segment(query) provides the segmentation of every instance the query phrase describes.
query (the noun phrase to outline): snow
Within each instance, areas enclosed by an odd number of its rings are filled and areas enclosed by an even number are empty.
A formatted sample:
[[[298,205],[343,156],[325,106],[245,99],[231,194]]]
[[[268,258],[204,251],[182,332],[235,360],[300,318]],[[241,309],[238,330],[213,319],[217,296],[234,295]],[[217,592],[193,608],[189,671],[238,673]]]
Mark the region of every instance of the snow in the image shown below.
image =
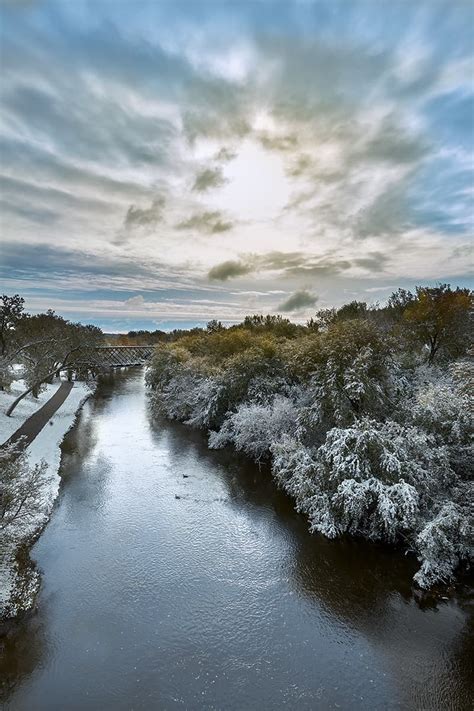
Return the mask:
[[[59,387],[60,381],[56,380],[53,384],[46,385],[44,391],[40,393],[39,398],[34,398],[31,394],[25,397],[17,406],[10,417],[5,416],[5,412],[11,404],[25,389],[25,385],[22,379],[13,381],[8,392],[4,391],[0,391],[0,443],[7,441],[10,437],[22,424],[29,417],[49,400]]]
[[[77,412],[83,403],[91,394],[91,386],[82,382],[77,382],[63,404],[30,445],[27,449],[30,465],[39,464],[42,460],[47,463],[50,474],[50,484],[49,491],[44,494],[51,507],[57,495],[60,483],[59,470],[61,454],[60,445],[65,435],[74,423]]]
[[[60,445],[65,435],[74,423],[78,411],[83,403],[93,392],[92,385],[77,381],[65,401],[27,449],[29,464],[34,465],[43,461],[47,464],[45,483],[41,493],[41,510],[26,525],[10,526],[0,539],[0,620],[4,608],[11,599],[12,594],[18,594],[18,587],[22,587],[29,599],[22,599],[9,609],[9,615],[25,608],[34,600],[35,593],[39,585],[39,577],[34,570],[29,570],[22,574],[16,569],[14,555],[19,545],[40,530],[48,520],[55,500],[58,494],[60,482],[59,470],[61,455]],[[0,441],[5,441],[27,418],[47,401],[59,387],[59,380],[47,387],[36,401],[28,395],[18,406],[10,419],[3,413],[13,399],[22,391],[23,383],[18,380],[13,383],[9,393],[0,392],[1,413],[0,418]],[[25,575],[28,575],[27,585],[25,585]]]

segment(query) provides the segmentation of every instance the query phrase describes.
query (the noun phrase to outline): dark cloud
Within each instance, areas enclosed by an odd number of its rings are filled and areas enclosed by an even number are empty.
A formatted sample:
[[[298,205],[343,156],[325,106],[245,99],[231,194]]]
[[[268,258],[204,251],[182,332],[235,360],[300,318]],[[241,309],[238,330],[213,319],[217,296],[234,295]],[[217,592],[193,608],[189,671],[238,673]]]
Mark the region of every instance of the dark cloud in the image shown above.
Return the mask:
[[[372,252],[365,257],[357,258],[353,260],[354,265],[362,267],[368,271],[373,273],[377,273],[383,270],[388,263],[389,259],[387,255],[380,252]]]
[[[278,306],[277,311],[290,312],[301,311],[307,307],[314,306],[318,300],[318,296],[306,290],[300,290],[291,295],[291,296]]]
[[[308,255],[301,252],[275,252],[258,255],[254,254],[241,256],[240,260],[230,260],[217,265],[211,269],[208,275],[210,279],[226,280],[247,274],[263,271],[274,271],[281,272],[281,277],[298,277],[302,276],[309,277],[337,275],[351,268],[353,261],[338,259],[330,255],[319,257]]]
[[[310,156],[306,154],[301,154],[296,156],[288,167],[288,173],[290,176],[297,177],[302,175],[308,172],[311,167],[313,162]]]
[[[214,280],[225,281],[231,278],[234,278],[248,274],[253,271],[253,266],[250,264],[243,261],[229,260],[214,266],[208,273],[209,280]]]
[[[285,152],[288,151],[294,151],[298,145],[298,138],[295,134],[279,135],[272,135],[267,132],[258,132],[257,137],[265,149]]]
[[[204,211],[206,212],[197,213],[193,215],[188,219],[177,224],[175,229],[184,230],[197,230],[204,233],[215,234],[229,231],[233,226],[232,222],[227,221],[224,219],[219,211]]]
[[[226,163],[236,158],[237,157],[237,153],[230,149],[225,147],[222,147],[215,156],[215,160],[221,162]]]
[[[0,148],[2,167],[9,177],[3,176],[2,181],[7,181],[12,186],[16,182],[19,194],[23,196],[23,190],[35,182],[35,189],[51,190],[50,184],[61,186],[61,194],[78,199],[91,199],[102,202],[102,209],[113,200],[143,199],[151,194],[152,189],[124,177],[116,178],[106,173],[98,163],[74,165],[71,156],[55,154],[45,146],[25,142],[25,141],[5,138],[1,141]],[[12,175],[22,175],[21,179],[10,177]],[[28,176],[26,181],[23,176]]]
[[[361,267],[370,272],[376,273],[381,272],[389,260],[387,256],[379,252],[371,252],[367,256],[353,259],[342,259],[331,254],[320,256],[309,255],[301,252],[271,252],[259,255],[254,254],[241,256],[239,260],[230,260],[217,265],[211,269],[208,275],[210,279],[226,280],[248,274],[267,271],[276,271],[281,273],[281,277],[315,278],[320,277],[334,277],[343,273],[354,267]]]
[[[388,161],[397,164],[406,164],[415,163],[425,156],[428,150],[428,141],[420,135],[409,135],[400,124],[400,118],[395,115],[383,121],[375,134],[368,143],[362,145],[360,152],[355,146],[352,156],[352,160],[362,159],[366,161]]]
[[[261,269],[270,270],[284,270],[297,267],[304,263],[308,257],[302,252],[281,252],[275,251],[261,255],[258,259],[258,265]]]
[[[128,209],[124,219],[124,226],[128,229],[139,227],[153,226],[162,221],[163,219],[163,209],[166,203],[165,198],[159,197],[154,199],[149,208],[139,208],[131,205]]]
[[[224,178],[222,170],[219,166],[215,168],[206,168],[197,174],[192,190],[200,192],[204,192],[212,188],[222,187],[226,182],[226,179]]]
[[[68,155],[70,159],[95,160],[99,154],[102,164],[155,165],[164,165],[173,160],[172,142],[176,135],[176,128],[168,120],[144,116],[110,95],[103,95],[99,98],[91,96],[90,87],[79,85],[62,86],[60,91],[51,89],[42,89],[22,83],[3,91],[2,106],[5,116],[26,132],[34,131],[37,137],[46,141],[54,141],[55,153]]]

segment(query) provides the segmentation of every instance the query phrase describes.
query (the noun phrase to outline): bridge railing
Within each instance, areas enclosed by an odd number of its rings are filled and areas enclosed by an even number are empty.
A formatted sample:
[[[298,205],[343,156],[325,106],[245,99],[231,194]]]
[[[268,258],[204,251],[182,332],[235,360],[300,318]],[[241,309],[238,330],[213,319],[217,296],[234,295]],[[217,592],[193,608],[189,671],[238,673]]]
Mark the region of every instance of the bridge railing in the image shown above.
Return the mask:
[[[145,364],[152,356],[156,346],[139,345],[141,346],[125,346],[115,345],[113,346],[85,346],[76,352],[75,356],[71,362],[71,368],[73,369],[78,367],[95,369],[121,367],[141,365]]]

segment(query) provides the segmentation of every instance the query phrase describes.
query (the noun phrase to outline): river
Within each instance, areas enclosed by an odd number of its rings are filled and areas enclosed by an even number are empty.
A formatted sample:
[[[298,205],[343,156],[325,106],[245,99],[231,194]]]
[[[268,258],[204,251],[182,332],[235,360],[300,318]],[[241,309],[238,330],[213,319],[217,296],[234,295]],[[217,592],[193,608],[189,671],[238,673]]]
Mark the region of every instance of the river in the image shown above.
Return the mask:
[[[291,501],[275,487],[268,473],[231,451],[210,452],[202,435],[183,426],[153,420],[149,415],[142,371],[136,370],[105,378],[63,443],[62,489],[49,524],[31,552],[44,576],[36,614],[5,642],[1,664],[5,709],[17,711],[111,711],[151,709],[257,709],[469,709],[473,691],[469,662],[473,649],[468,602],[460,596],[423,605],[414,597],[410,582],[415,563],[395,551],[354,541],[330,541],[308,533],[305,519],[293,512]]]

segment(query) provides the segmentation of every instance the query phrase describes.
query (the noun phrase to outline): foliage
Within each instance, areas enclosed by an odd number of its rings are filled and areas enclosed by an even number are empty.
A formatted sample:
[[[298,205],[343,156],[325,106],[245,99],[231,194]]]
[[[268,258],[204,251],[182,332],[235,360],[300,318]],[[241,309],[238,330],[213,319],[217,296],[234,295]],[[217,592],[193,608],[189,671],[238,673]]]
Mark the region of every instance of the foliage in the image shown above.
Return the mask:
[[[0,344],[2,352],[0,356],[0,389],[7,389],[12,379],[12,364],[21,364],[27,392],[31,391],[34,397],[38,395],[45,380],[51,379],[57,370],[73,362],[72,355],[83,345],[98,345],[102,343],[103,337],[102,331],[96,326],[70,322],[50,310],[44,313],[31,315],[24,312],[24,301],[18,294],[11,297],[3,295],[1,299],[0,326]]]
[[[446,583],[452,581],[459,566],[464,563],[468,564],[474,557],[473,544],[474,538],[473,515],[474,502],[472,488],[464,493],[468,494],[467,505],[463,506],[450,501],[443,504],[434,518],[428,521],[417,537],[416,544],[421,564],[420,570],[415,574],[415,580],[422,588],[427,588],[439,582]]]
[[[42,463],[34,466],[29,466],[26,454],[18,451],[13,445],[0,450],[0,532],[18,522],[23,526],[41,510],[41,492],[46,480],[46,464]]]
[[[278,316],[248,316],[241,324],[226,328],[216,320],[203,329],[175,333],[157,349],[147,376],[155,411],[209,431],[209,445],[215,449],[229,444],[257,461],[269,458],[276,482],[295,499],[297,508],[308,516],[311,529],[331,537],[349,535],[400,544],[416,554],[422,565],[415,579],[422,588],[451,579],[460,567],[468,566],[473,556],[468,537],[472,534],[472,427],[473,367],[466,344],[470,326],[471,292],[442,285],[436,288],[418,287],[415,294],[399,289],[383,307],[369,307],[363,302],[353,302],[338,309],[321,310],[303,327]]]
[[[410,328],[414,338],[427,347],[429,353],[428,360],[432,364],[439,351],[445,356],[456,357],[464,354],[472,341],[472,329],[471,316],[474,303],[472,292],[468,289],[461,289],[451,290],[450,286],[445,283],[433,288],[425,287],[417,287],[416,296],[407,306],[402,314]]]
[[[288,397],[276,396],[270,404],[265,405],[254,403],[241,404],[236,411],[228,414],[220,430],[216,432],[212,432],[209,438],[209,446],[215,449],[220,448],[228,444],[233,444],[237,450],[241,451],[258,461],[268,456],[273,445],[277,441],[283,436],[295,430],[296,416],[295,404]]]

